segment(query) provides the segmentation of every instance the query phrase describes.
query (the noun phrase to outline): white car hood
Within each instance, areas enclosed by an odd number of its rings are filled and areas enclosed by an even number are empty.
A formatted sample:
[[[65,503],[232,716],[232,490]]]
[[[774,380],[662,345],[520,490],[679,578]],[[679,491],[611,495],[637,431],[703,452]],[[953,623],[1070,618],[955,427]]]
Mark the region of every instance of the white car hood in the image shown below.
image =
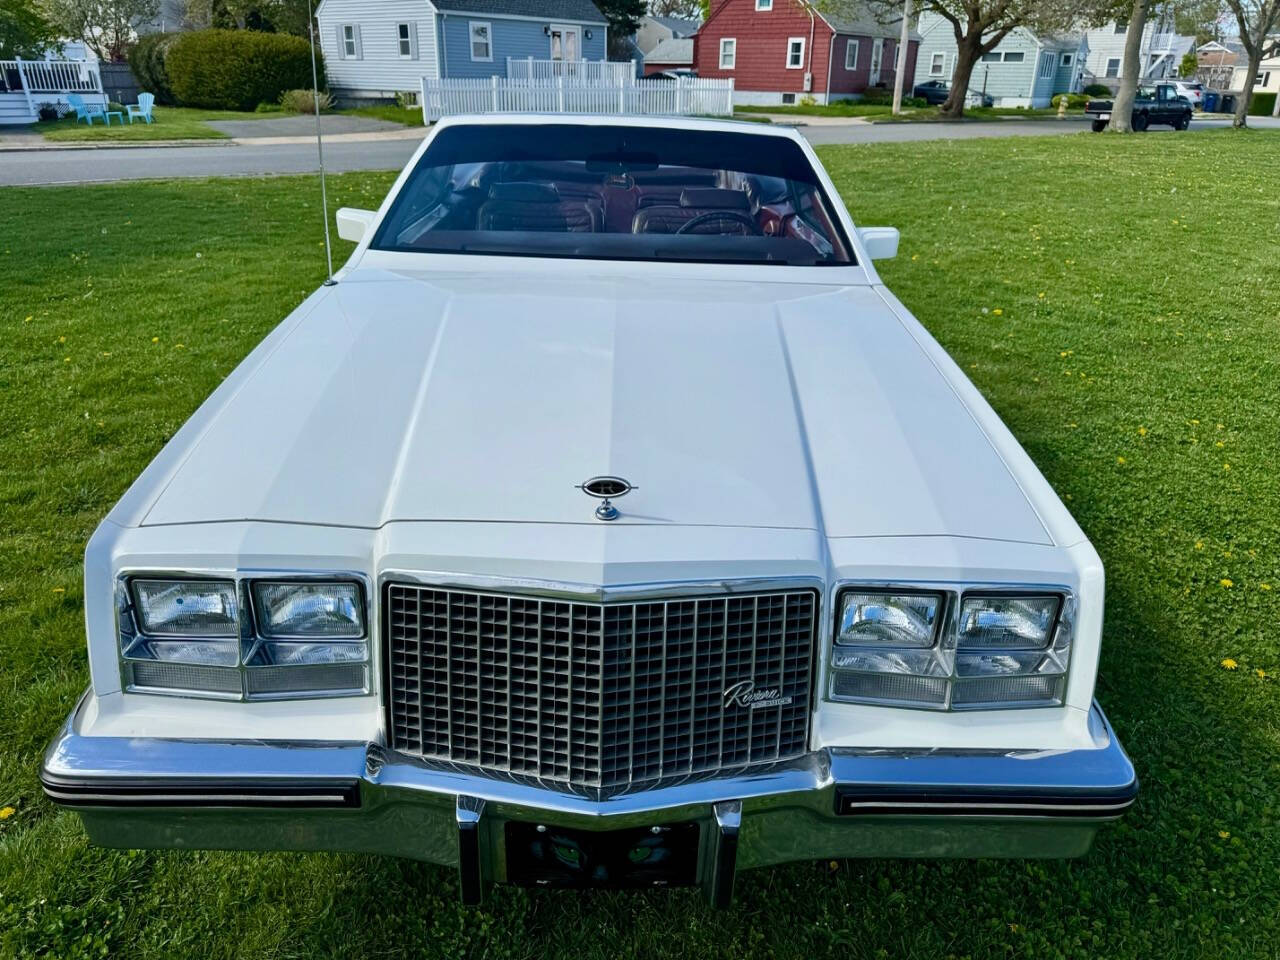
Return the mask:
[[[144,525],[243,520],[374,527],[401,520],[593,523],[594,502],[575,486],[596,475],[620,474],[637,488],[618,503],[621,524],[668,524],[813,529],[832,537],[952,535],[1049,544],[1046,529],[988,438],[940,371],[874,287],[677,279],[654,282],[585,277],[440,274],[409,276],[357,270],[251,355],[242,374],[213,395],[184,433],[187,445],[150,498]]]

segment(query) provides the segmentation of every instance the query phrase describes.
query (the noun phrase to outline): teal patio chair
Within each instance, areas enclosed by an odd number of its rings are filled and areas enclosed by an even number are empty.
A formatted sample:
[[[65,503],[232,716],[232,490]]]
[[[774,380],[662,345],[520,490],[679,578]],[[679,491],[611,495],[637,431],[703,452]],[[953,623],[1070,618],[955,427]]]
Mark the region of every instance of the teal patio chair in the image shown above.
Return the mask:
[[[82,120],[92,127],[94,117],[102,119],[105,125],[108,121],[106,116],[105,107],[101,104],[86,104],[85,100],[78,94],[71,93],[66,96],[67,101],[76,113],[77,122]]]
[[[135,117],[141,117],[149,124],[154,122],[152,112],[156,96],[148,92],[143,92],[138,95],[138,104],[126,105],[129,122],[131,125]]]

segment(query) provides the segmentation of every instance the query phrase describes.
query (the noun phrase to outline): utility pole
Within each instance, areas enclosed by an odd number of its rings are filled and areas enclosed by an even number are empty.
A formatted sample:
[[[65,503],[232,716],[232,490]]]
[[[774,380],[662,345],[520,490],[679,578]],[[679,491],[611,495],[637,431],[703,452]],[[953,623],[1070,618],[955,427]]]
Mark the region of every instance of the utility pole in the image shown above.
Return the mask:
[[[909,44],[910,18],[912,14],[912,0],[904,0],[902,23],[897,57],[898,67],[895,71],[895,76],[892,112],[895,116],[900,113],[902,104],[904,81],[910,49]]]

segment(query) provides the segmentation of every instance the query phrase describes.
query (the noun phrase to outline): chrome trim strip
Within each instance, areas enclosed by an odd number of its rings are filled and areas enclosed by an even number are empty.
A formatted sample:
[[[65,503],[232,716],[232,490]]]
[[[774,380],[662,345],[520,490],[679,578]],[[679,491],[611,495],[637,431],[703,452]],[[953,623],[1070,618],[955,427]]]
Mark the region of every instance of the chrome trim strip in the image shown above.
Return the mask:
[[[695,579],[676,581],[654,581],[603,585],[577,582],[389,568],[380,571],[377,580],[379,591],[389,583],[402,583],[434,588],[484,592],[505,595],[599,603],[677,598],[710,594],[730,595],[805,589],[815,589],[823,598],[827,585],[822,577],[806,577],[723,579]]]

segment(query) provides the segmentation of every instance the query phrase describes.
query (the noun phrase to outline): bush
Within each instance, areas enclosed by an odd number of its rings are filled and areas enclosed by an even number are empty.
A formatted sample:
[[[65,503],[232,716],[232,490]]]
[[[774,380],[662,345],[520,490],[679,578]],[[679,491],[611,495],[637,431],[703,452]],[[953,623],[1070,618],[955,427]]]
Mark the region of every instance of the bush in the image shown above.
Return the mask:
[[[60,114],[57,105],[51,102],[42,102],[38,107],[38,119],[42,122],[54,121],[60,118]]]
[[[275,113],[283,112],[283,107],[278,103],[263,102],[258,104],[253,111],[260,114]]]
[[[175,103],[165,64],[165,58],[170,45],[181,35],[176,33],[155,33],[142,36],[131,48],[128,55],[129,66],[142,91],[153,93],[158,103],[171,105]]]
[[[285,91],[312,86],[312,70],[310,50],[307,40],[296,36],[249,31],[209,29],[182,34],[168,48],[165,63],[171,87],[178,102],[183,105],[218,109],[253,110],[259,103],[277,101]],[[320,86],[324,88],[323,63],[318,63]]]
[[[1051,100],[1051,106],[1055,108],[1059,107],[1060,103],[1064,96],[1067,98],[1067,105],[1069,109],[1084,108],[1092,97],[1088,94],[1082,93],[1072,93],[1068,94],[1059,94],[1054,96]]]
[[[877,105],[891,105],[892,101],[892,90],[882,87],[867,87],[863,94],[861,102],[866,104]]]
[[[1270,116],[1274,110],[1277,93],[1273,92],[1267,93],[1254,93],[1249,107],[1248,114],[1252,116]]]
[[[317,92],[311,89],[293,89],[284,91],[280,97],[279,103],[284,111],[295,113],[315,114]],[[324,112],[332,108],[332,100],[329,94],[322,91],[319,95],[319,106],[320,112]]]
[[[1084,87],[1082,91],[1084,95],[1094,97],[1108,97],[1112,96],[1112,92],[1110,88],[1103,84],[1093,83]]]

